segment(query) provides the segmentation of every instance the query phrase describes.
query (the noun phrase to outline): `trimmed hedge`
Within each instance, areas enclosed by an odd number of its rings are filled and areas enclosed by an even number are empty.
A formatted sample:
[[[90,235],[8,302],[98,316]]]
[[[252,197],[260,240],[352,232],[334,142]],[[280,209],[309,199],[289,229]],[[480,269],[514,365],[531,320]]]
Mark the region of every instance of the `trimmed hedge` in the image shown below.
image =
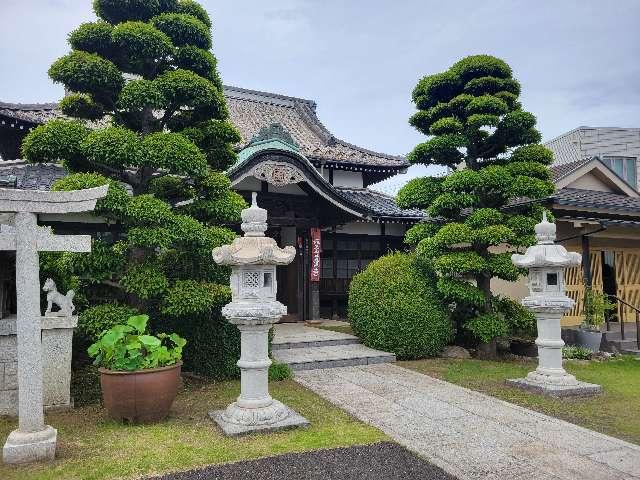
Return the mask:
[[[156,330],[174,332],[188,340],[183,350],[183,370],[214,379],[221,380],[239,377],[240,371],[236,364],[240,356],[240,333],[237,327],[226,320],[221,314],[219,308],[214,308],[211,313],[178,317],[165,317]]]
[[[414,255],[403,253],[392,253],[373,262],[362,272],[356,275],[352,280],[349,293],[348,314],[353,330],[366,346],[394,353],[399,359],[412,359],[437,355],[453,336],[453,326],[446,308],[435,287],[436,278],[432,275],[426,275],[419,267]]]

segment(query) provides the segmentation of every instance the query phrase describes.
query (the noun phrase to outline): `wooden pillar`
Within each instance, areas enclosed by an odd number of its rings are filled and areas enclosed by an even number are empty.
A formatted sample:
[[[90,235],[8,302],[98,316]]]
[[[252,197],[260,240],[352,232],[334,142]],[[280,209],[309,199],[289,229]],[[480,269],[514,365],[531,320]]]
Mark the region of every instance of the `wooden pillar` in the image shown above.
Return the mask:
[[[584,235],[581,237],[582,243],[582,255],[583,277],[585,286],[589,289],[592,285],[591,269],[590,254],[590,247],[589,236]]]

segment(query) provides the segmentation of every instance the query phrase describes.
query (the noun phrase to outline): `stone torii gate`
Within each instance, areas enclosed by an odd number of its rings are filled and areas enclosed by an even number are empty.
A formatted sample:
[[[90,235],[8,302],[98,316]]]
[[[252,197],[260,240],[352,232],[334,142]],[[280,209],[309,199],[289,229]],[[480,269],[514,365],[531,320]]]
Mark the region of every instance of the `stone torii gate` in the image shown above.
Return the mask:
[[[92,238],[88,235],[54,235],[49,228],[37,226],[37,214],[46,213],[59,214],[92,211],[98,199],[106,196],[108,187],[104,186],[80,191],[59,192],[0,189],[0,212],[14,214],[13,225],[0,225],[0,250],[16,251],[17,333],[17,366],[19,427],[10,433],[3,448],[3,462],[8,463],[25,463],[54,458],[58,431],[44,423],[43,400],[43,376],[41,334],[40,284],[39,275],[39,251],[90,252]]]

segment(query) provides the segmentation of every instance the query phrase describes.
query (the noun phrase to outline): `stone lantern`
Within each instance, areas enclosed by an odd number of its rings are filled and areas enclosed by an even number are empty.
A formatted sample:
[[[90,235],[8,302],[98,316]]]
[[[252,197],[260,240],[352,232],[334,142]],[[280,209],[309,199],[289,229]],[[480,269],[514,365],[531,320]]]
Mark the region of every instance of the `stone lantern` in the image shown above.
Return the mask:
[[[241,212],[243,236],[235,239],[232,244],[215,248],[212,253],[215,262],[222,265],[230,265],[232,269],[231,280],[232,302],[223,307],[222,312],[227,319],[238,327],[241,333],[241,356],[237,364],[241,370],[241,392],[237,400],[224,410],[210,412],[211,417],[227,435],[238,435],[260,430],[275,430],[310,424],[307,420],[268,394],[268,370],[271,363],[268,354],[268,331],[287,311],[287,307],[276,300],[277,287],[276,265],[286,265],[292,262],[296,252],[294,247],[279,248],[275,240],[264,235],[267,228],[267,210],[257,207],[255,191],[252,195],[252,206]]]
[[[565,294],[564,273],[566,268],[581,265],[581,255],[574,252],[568,252],[563,246],[555,244],[556,234],[556,225],[547,221],[545,212],[542,222],[535,226],[537,244],[529,247],[524,255],[514,254],[512,260],[515,266],[529,269],[528,280],[529,294],[521,303],[536,315],[538,336],[536,342],[538,349],[539,364],[535,371],[529,373],[526,378],[506,380],[508,384],[529,390],[553,396],[575,396],[595,394],[601,392],[601,386],[578,381],[575,377],[564,370],[562,363],[562,349],[564,343],[561,337],[561,317],[574,307],[575,302]]]

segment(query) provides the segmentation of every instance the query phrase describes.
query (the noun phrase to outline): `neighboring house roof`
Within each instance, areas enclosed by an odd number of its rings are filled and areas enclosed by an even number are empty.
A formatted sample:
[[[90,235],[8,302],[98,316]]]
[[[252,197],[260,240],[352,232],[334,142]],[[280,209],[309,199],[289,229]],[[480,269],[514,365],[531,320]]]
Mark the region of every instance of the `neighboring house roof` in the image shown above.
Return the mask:
[[[587,174],[593,175],[599,180],[611,188],[632,197],[639,197],[638,192],[608,166],[601,161],[598,157],[592,157],[568,163],[556,165],[550,167],[555,185],[559,189],[566,187],[571,187],[574,182]]]
[[[366,171],[397,171],[406,169],[409,164],[405,158],[372,151],[346,142],[335,137],[321,122],[316,114],[316,103],[310,100],[229,86],[225,86],[224,92],[231,121],[239,131],[242,137],[241,149],[259,132],[262,127],[276,123],[282,125],[291,135],[304,155],[315,164],[332,164],[339,168]],[[64,118],[56,103],[38,104],[0,103],[0,126],[15,123],[18,128],[28,128],[54,118]]]
[[[598,127],[580,126],[544,143],[554,154],[554,164],[571,163],[586,158],[609,156],[627,156],[640,158],[640,128],[610,127]]]
[[[552,173],[553,182],[556,183],[561,179],[565,177],[572,172],[578,169],[585,164],[593,160],[589,158],[584,158],[584,159],[562,164],[560,164],[549,166]]]
[[[50,190],[52,185],[56,180],[65,176],[68,172],[61,165],[44,163],[38,164],[31,164],[21,160],[17,161],[0,162],[0,188],[5,187],[30,190]]]
[[[630,212],[640,214],[640,198],[636,197],[630,197],[626,195],[600,191],[569,188],[563,188],[550,197],[556,204],[560,205],[594,209],[603,209]]]

